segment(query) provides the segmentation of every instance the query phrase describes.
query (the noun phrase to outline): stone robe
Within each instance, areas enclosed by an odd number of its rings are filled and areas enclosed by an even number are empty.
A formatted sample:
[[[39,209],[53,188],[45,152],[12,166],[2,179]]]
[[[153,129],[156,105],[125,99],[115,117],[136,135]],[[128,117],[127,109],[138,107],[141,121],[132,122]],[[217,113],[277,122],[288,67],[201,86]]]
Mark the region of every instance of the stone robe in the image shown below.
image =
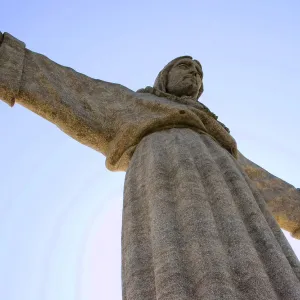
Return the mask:
[[[16,101],[56,125],[73,138],[105,155],[107,168],[113,171],[126,171],[122,233],[122,276],[124,300],[184,300],[243,299],[268,300],[273,299],[300,300],[300,264],[280,229],[278,223],[296,237],[300,238],[300,195],[295,188],[270,174],[241,155],[236,158],[227,146],[230,141],[222,143],[203,122],[201,109],[195,104],[187,102],[182,103],[148,93],[134,92],[120,85],[90,78],[53,62],[46,57],[26,49],[24,44],[8,34],[0,35],[0,98],[12,106]]]

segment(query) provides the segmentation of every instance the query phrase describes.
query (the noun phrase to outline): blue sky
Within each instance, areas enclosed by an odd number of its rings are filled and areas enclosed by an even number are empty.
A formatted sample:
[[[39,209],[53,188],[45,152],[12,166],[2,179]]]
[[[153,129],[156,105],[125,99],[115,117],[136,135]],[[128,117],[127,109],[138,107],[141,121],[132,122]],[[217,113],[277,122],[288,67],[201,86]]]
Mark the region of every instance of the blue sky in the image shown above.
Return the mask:
[[[5,1],[1,6],[0,30],[8,32],[26,43],[29,49],[44,54],[58,63],[68,66],[91,77],[122,84],[134,90],[152,84],[157,74],[168,61],[180,55],[192,55],[203,64],[205,90],[201,99],[230,129],[244,155],[294,186],[300,187],[299,171],[300,161],[299,149],[300,69],[300,1],[258,1],[135,1],[22,1]],[[1,186],[0,209],[0,298],[7,300],[68,300],[121,299],[120,258],[120,243],[122,200],[124,173],[112,173],[105,169],[103,156],[71,139],[51,124],[18,105],[12,109],[0,102],[0,178]],[[295,252],[300,258],[300,241],[289,239]]]

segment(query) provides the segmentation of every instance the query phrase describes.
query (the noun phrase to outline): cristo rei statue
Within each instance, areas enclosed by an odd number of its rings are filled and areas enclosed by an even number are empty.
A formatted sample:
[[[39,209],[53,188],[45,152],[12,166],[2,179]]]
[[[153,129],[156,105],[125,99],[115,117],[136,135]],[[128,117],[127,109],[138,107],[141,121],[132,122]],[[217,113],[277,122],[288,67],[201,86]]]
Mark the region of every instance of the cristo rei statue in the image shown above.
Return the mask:
[[[236,142],[227,129],[207,107],[198,100],[203,91],[203,73],[201,63],[188,56],[178,57],[166,65],[158,75],[153,86],[135,92],[121,85],[90,78],[71,69],[57,64],[44,56],[26,49],[25,44],[7,33],[0,34],[0,98],[10,106],[18,103],[51,122],[74,139],[106,156],[106,166],[110,171],[126,171],[122,227],[122,280],[123,300],[270,300],[300,300],[300,264],[280,228],[289,231],[294,238],[300,239],[300,192],[294,187],[264,170],[239,153]]]

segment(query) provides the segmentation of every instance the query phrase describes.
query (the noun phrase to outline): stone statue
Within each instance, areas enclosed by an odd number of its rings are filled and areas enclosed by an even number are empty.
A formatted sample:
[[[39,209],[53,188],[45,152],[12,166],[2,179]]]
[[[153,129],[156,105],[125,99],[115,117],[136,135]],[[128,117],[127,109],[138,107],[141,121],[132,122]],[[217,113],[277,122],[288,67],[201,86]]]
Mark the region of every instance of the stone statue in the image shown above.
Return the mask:
[[[0,60],[0,98],[12,106],[17,102],[58,126],[64,132],[79,142],[100,152],[106,156],[106,167],[113,171],[126,171],[122,233],[122,279],[124,300],[221,300],[241,300],[300,299],[300,264],[279,226],[290,232],[296,238],[300,238],[300,194],[297,189],[251,162],[238,152],[236,143],[229,131],[206,106],[197,101],[203,91],[203,74],[201,64],[187,56],[174,59],[160,72],[153,86],[135,92],[121,85],[90,78],[71,69],[57,64],[46,57],[26,49],[24,44],[7,33],[1,35]]]

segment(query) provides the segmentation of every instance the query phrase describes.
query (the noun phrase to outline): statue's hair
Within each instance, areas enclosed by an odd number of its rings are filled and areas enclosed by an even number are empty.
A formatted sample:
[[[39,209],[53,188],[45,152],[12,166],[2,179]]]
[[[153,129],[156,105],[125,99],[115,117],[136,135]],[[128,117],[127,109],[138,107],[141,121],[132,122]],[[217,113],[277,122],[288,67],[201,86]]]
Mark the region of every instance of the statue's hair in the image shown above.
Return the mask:
[[[198,61],[194,59],[190,56],[181,56],[179,57],[178,57],[169,62],[159,73],[156,79],[153,87],[164,92],[167,92],[168,74],[176,62],[177,62],[182,59],[187,58],[192,60],[197,63],[200,68],[201,72],[201,76],[203,79],[203,75],[202,66],[199,61]],[[203,86],[203,82],[197,96],[197,100],[201,96],[204,90]]]

